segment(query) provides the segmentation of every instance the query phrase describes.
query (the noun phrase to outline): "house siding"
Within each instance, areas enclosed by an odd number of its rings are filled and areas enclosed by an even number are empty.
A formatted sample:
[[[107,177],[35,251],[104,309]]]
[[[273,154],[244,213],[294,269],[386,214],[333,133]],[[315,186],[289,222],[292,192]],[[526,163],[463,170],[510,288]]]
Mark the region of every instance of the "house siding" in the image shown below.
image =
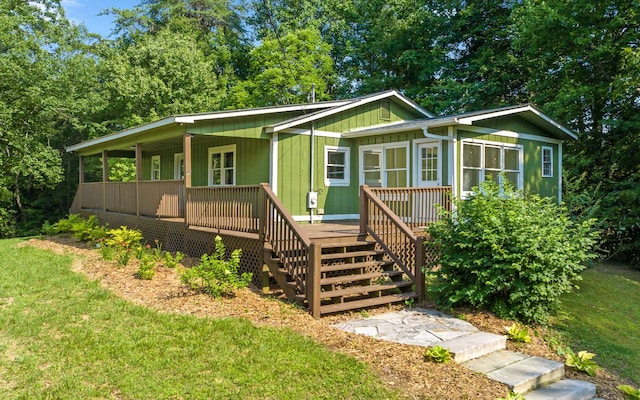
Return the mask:
[[[386,119],[381,118],[380,111],[380,107],[381,101],[377,101],[347,110],[347,111],[324,118],[316,122],[316,129],[333,132],[348,132],[353,129],[390,123],[411,120],[425,117],[414,110],[410,110],[404,105],[391,99],[390,104],[390,118]]]

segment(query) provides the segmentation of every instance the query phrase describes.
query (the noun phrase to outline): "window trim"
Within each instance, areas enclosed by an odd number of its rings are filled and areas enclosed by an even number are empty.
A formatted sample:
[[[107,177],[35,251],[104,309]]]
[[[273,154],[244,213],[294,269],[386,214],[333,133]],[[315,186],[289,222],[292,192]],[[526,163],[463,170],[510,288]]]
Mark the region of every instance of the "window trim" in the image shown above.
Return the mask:
[[[208,186],[220,187],[218,186],[235,186],[237,181],[236,182],[237,162],[237,153],[236,144],[222,146],[212,147],[208,148],[207,165],[208,181],[207,180]],[[227,184],[221,179],[221,184],[213,184],[213,171],[211,167],[211,158],[213,154],[220,154],[229,153],[229,152],[233,153],[233,168],[232,166],[233,174],[233,184]],[[220,170],[225,170],[222,166]]]
[[[179,180],[184,179],[183,171],[180,167],[180,161],[184,162],[184,153],[174,153],[174,178],[175,180]]]
[[[480,171],[479,176],[479,183],[484,182],[485,178],[485,146],[498,147],[501,149],[501,166],[500,171],[503,172],[505,159],[504,154],[504,149],[517,150],[518,152],[518,181],[515,189],[522,189],[524,186],[524,147],[520,144],[514,144],[468,138],[460,140],[460,161],[459,168],[460,194],[461,198],[468,198],[473,192],[464,190],[464,184],[463,180],[464,176],[464,145],[467,144],[481,145],[481,158],[480,163],[481,167],[466,167],[468,168]],[[494,171],[496,169],[489,169]]]
[[[324,145],[324,183],[326,187],[333,186],[350,186],[350,147]],[[345,154],[344,175],[344,179],[332,178],[328,177],[329,157],[329,152],[340,152]]]
[[[152,156],[151,157],[151,169],[150,180],[153,181],[157,181],[161,180],[161,156],[159,155],[154,155]],[[154,167],[155,162],[157,159],[157,163],[158,167],[157,170]],[[157,180],[155,177],[154,171],[155,172],[157,171]]]
[[[542,177],[545,178],[553,178],[554,175],[553,170],[553,147],[549,146],[542,146],[541,149],[541,169]],[[548,162],[549,168],[549,173],[545,175],[545,151],[548,150],[549,152],[549,158]]]
[[[363,153],[367,150],[381,150],[381,167],[380,169],[381,173],[382,187],[387,187],[386,150],[392,148],[405,148],[406,162],[404,170],[406,170],[407,178],[407,187],[411,187],[411,171],[410,162],[411,155],[409,151],[410,143],[409,141],[405,141],[401,142],[392,142],[368,145],[363,145],[359,146],[359,183],[360,185],[364,184],[364,158]]]

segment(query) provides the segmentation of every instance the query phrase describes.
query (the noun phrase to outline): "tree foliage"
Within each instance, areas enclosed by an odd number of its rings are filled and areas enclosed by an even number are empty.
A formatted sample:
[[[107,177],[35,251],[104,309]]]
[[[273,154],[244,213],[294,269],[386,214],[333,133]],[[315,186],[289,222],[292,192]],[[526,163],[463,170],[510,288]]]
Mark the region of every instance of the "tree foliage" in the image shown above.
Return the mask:
[[[427,243],[439,251],[438,267],[430,272],[436,279],[433,290],[442,306],[469,305],[488,308],[503,318],[529,322],[545,323],[549,314],[554,308],[560,295],[571,290],[574,282],[580,279],[579,273],[584,269],[584,262],[595,257],[593,250],[596,234],[592,229],[594,221],[588,220],[578,223],[572,221],[564,208],[553,203],[551,199],[514,191],[507,179],[502,187],[490,179],[474,189],[474,194],[467,200],[454,200],[456,210],[428,228],[433,241]]]

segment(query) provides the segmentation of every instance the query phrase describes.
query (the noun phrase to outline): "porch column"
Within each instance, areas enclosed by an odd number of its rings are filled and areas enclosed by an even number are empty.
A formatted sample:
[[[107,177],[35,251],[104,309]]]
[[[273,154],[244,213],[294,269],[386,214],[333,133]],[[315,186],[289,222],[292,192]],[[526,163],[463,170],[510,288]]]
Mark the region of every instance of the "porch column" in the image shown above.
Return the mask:
[[[102,154],[102,173],[103,203],[103,210],[106,211],[106,184],[109,180],[108,156],[108,151],[103,149]]]
[[[185,169],[184,176],[184,184],[185,188],[190,188],[192,185],[191,167],[192,159],[192,148],[191,150],[192,135],[185,133],[183,137],[183,148]]]
[[[78,184],[79,204],[79,208],[81,211],[83,202],[82,201],[83,184],[85,179],[84,174],[84,157],[81,155],[79,155],[79,180]]]
[[[140,196],[139,189],[139,181],[141,180],[142,172],[142,143],[137,143],[135,148],[136,168],[136,215],[139,216],[140,214],[140,207],[139,200]]]

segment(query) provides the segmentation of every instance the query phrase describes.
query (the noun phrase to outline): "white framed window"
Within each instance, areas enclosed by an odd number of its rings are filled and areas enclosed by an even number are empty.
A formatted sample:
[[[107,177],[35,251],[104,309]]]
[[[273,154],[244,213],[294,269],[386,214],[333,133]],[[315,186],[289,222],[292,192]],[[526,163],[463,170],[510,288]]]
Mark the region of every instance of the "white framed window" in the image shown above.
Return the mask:
[[[156,155],[151,157],[151,174],[150,178],[152,181],[156,181],[161,179],[161,172],[160,168],[161,164],[161,160],[160,155]]]
[[[324,148],[325,157],[324,161],[325,165],[324,169],[325,173],[324,178],[325,186],[348,186],[350,182],[350,170],[349,166],[350,162],[350,150],[348,147],[326,146]]]
[[[542,177],[553,177],[553,147],[543,146],[542,149]]]
[[[397,142],[377,145],[368,145],[360,146],[360,183],[375,187],[407,187],[409,183],[409,169],[408,142]]]
[[[413,186],[420,187],[438,186],[441,184],[442,156],[442,142],[428,139],[413,140],[414,167]]]
[[[175,153],[174,156],[174,179],[177,180],[184,179],[185,166],[184,159],[184,153]]]
[[[236,144],[232,145],[208,148],[208,182],[209,186],[231,186],[235,185],[236,179]]]
[[[462,181],[461,196],[467,196],[472,192],[472,188],[485,181],[488,176],[492,176],[495,181],[502,185],[502,173],[512,184],[514,188],[519,189],[523,187],[523,151],[522,146],[494,142],[482,141],[471,139],[464,139],[461,144],[462,148],[462,160],[461,164],[462,172],[461,177]]]

